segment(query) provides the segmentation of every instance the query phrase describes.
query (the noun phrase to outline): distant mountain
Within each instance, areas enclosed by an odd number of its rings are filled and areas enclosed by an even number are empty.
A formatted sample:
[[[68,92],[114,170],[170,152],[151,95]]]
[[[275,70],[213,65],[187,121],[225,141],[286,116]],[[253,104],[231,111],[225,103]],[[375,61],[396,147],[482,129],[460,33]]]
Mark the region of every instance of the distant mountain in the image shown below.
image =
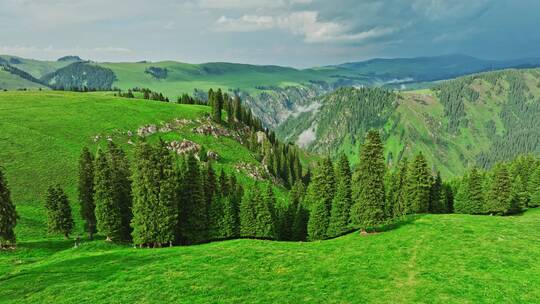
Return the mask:
[[[540,68],[535,69],[509,70],[482,73],[442,82],[428,90],[404,92],[395,92],[379,88],[343,88],[322,96],[313,98],[302,113],[292,116],[277,128],[278,137],[301,144],[307,149],[314,152],[336,154],[342,152],[352,156],[357,154],[366,132],[372,128],[381,130],[385,139],[387,159],[391,162],[422,151],[433,164],[447,176],[461,174],[468,166],[475,165],[487,168],[497,161],[506,160],[523,153],[540,154]]]
[[[343,69],[354,74],[359,74],[379,78],[387,79],[387,81],[395,80],[394,82],[400,81],[404,83],[419,82],[424,82],[454,78],[460,76],[474,73],[511,68],[531,68],[540,66],[540,58],[532,58],[512,60],[486,60],[464,55],[443,55],[445,56],[407,58],[385,59],[374,59],[366,61],[341,64],[333,67]]]
[[[462,55],[446,55],[448,56],[387,59],[376,59],[360,62],[306,69],[299,69],[277,66],[266,66],[221,62],[198,64],[189,64],[172,61],[125,63],[99,63],[83,61],[77,56],[65,56],[56,61],[40,61],[10,56],[0,56],[0,64],[9,65],[27,73],[49,87],[69,89],[86,87],[90,89],[108,90],[116,88],[126,90],[136,87],[145,87],[162,93],[172,100],[185,92],[204,99],[209,88],[221,88],[227,92],[241,95],[245,101],[268,127],[277,127],[288,118],[304,111],[310,98],[322,95],[342,87],[385,87],[396,89],[422,88],[433,86],[432,82],[478,72],[501,69],[512,67],[519,68],[540,66],[540,59],[536,58],[505,61],[490,61]],[[29,83],[21,80],[19,88],[27,87]],[[10,79],[10,88],[17,88],[17,83]]]

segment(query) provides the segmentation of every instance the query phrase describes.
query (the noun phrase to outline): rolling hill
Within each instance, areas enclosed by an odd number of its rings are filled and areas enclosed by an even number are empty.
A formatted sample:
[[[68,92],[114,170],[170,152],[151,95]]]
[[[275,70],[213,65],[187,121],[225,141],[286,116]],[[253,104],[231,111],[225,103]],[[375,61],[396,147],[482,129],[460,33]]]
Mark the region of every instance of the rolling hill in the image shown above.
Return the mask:
[[[331,66],[303,69],[275,66],[264,66],[230,63],[218,63],[189,64],[172,61],[125,63],[101,63],[82,61],[78,57],[68,56],[58,61],[40,61],[20,58],[12,56],[0,56],[0,64],[7,64],[27,73],[43,84],[50,87],[68,89],[85,87],[99,90],[116,88],[127,90],[136,87],[145,87],[162,93],[174,100],[184,92],[204,99],[209,88],[221,88],[241,95],[243,99],[263,121],[268,127],[276,127],[291,116],[303,111],[310,98],[328,93],[339,87],[354,86],[381,86],[400,89],[431,87],[432,81],[447,79],[472,73],[514,67],[519,68],[540,66],[540,59],[536,58],[500,61],[484,60],[462,55],[446,55],[435,57],[377,59]],[[23,88],[29,86],[25,81],[12,88]]]
[[[466,168],[475,164],[487,168],[497,161],[510,159],[520,153],[532,153],[540,156],[540,125],[537,118],[540,114],[540,69],[527,69],[523,70],[509,70],[477,74],[440,83],[431,89],[401,92],[394,92],[381,89],[365,89],[344,88],[323,96],[312,99],[304,112],[291,117],[278,128],[277,133],[283,139],[298,142],[311,151],[334,154],[341,152],[351,155],[358,154],[358,146],[367,131],[371,128],[383,130],[386,146],[387,160],[392,161],[422,151],[433,165],[446,176],[453,176],[463,173]]]

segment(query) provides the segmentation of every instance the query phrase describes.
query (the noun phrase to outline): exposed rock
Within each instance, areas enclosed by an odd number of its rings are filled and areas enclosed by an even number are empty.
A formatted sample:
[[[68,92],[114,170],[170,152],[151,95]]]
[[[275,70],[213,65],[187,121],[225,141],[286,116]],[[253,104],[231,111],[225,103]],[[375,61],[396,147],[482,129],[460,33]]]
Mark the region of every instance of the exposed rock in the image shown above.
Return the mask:
[[[262,144],[267,138],[266,134],[264,132],[260,131],[259,131],[256,133],[257,137],[257,142],[258,144]]]
[[[217,160],[215,161],[219,160],[219,156],[218,153],[212,151],[208,151],[207,153],[207,157],[210,159]]]
[[[98,142],[100,140],[101,136],[100,135],[96,135],[93,137],[93,140],[94,142]]]
[[[197,127],[193,129],[193,133],[200,134],[210,136],[210,135],[217,138],[223,136],[230,136],[230,132],[226,129],[219,127],[217,127],[211,124],[204,124],[202,125]]]
[[[265,180],[267,176],[265,169],[260,166],[258,166],[254,164],[242,162],[235,165],[235,168],[238,173],[243,172],[250,177],[256,180]]]
[[[127,133],[128,136],[131,137],[133,136],[133,132],[130,130],[128,130]]]
[[[150,124],[151,125],[146,125],[142,127],[140,127],[137,131],[138,136],[145,137],[153,134],[157,132],[158,129],[157,129],[156,125]]]
[[[166,133],[172,131],[172,127],[171,123],[163,123],[161,127],[159,128],[159,132],[164,133]]]
[[[202,147],[198,144],[194,142],[184,139],[181,141],[173,141],[168,144],[170,150],[171,150],[180,155],[188,153],[192,153],[196,154],[201,148]]]

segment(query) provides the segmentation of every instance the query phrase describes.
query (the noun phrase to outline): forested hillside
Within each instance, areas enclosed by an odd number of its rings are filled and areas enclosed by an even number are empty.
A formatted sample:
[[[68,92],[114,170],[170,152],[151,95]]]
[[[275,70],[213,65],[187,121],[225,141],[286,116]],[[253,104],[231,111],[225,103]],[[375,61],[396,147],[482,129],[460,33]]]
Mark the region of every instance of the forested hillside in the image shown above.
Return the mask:
[[[540,104],[540,69],[535,69],[521,70],[507,70],[477,74],[439,83],[433,89],[398,93],[393,93],[384,89],[342,89],[319,98],[315,98],[307,105],[312,109],[288,120],[279,127],[277,134],[284,139],[297,142],[312,151],[336,153],[340,151],[350,154],[358,154],[358,145],[369,128],[382,129],[386,147],[387,161],[392,162],[420,151],[446,176],[459,174],[472,165],[489,167],[498,161],[507,160],[521,153],[540,154]]]

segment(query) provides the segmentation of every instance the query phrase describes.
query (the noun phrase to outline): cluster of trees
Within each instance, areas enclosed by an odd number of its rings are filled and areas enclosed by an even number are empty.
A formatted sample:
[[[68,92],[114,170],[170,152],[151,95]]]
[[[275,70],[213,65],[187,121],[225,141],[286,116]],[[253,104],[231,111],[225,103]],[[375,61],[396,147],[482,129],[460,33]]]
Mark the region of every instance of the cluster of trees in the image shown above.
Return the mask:
[[[460,79],[444,82],[435,87],[434,90],[439,98],[440,101],[444,107],[444,113],[448,120],[447,128],[449,132],[456,133],[459,131],[459,127],[463,125],[466,121],[465,104],[463,103],[467,100],[474,103],[479,97],[479,93],[470,87],[475,78],[472,76],[468,76]]]
[[[528,208],[540,206],[540,161],[533,156],[529,155],[522,155],[509,163],[498,163],[490,170],[485,171],[474,167],[465,175],[460,179],[456,181],[454,186],[456,195],[455,200],[454,209],[456,213],[475,214],[492,214],[505,215],[518,213]]]
[[[216,240],[243,237],[269,239],[293,238],[288,232],[282,232],[288,228],[287,212],[291,209],[276,208],[276,200],[271,183],[263,187],[257,183],[246,192],[237,181],[235,175],[227,175],[222,169],[218,176],[210,163],[199,163],[192,153],[183,159],[169,150],[165,141],[160,141],[156,146],[143,141],[137,145],[133,173],[127,172],[127,161],[120,149],[110,142],[106,152],[98,151],[95,159],[86,147],[82,152],[79,164],[79,201],[81,205],[81,215],[85,222],[85,229],[90,238],[98,231],[112,241],[130,241],[141,247],[160,247],[175,244],[192,244]],[[55,211],[65,207],[52,209],[50,218],[51,232],[61,232],[68,236],[72,225],[71,213]],[[63,207],[67,201],[61,194],[61,198],[55,204]],[[54,193],[61,192],[54,187]],[[305,240],[305,235],[298,238]],[[71,223],[69,227],[64,222]]]
[[[309,218],[307,228],[309,241],[334,237],[356,229],[366,229],[379,225],[408,214],[423,213],[446,213],[452,211],[452,196],[450,187],[442,182],[439,174],[433,174],[428,165],[424,156],[420,152],[410,163],[406,160],[401,161],[393,170],[388,169],[384,159],[384,150],[379,133],[375,131],[369,131],[361,148],[359,164],[352,173],[347,157],[342,155],[336,165],[328,158],[323,159],[319,164],[311,179],[305,196],[302,200],[305,207],[309,212]]]
[[[15,206],[13,203],[7,181],[1,166],[0,168],[0,249],[7,248],[14,246],[16,242],[15,232],[14,230],[17,223],[18,218]]]
[[[67,66],[44,76],[40,80],[40,82],[54,89],[59,90],[84,91],[107,91],[111,90],[113,84],[117,77],[111,69],[106,68],[86,62],[75,62]]]

